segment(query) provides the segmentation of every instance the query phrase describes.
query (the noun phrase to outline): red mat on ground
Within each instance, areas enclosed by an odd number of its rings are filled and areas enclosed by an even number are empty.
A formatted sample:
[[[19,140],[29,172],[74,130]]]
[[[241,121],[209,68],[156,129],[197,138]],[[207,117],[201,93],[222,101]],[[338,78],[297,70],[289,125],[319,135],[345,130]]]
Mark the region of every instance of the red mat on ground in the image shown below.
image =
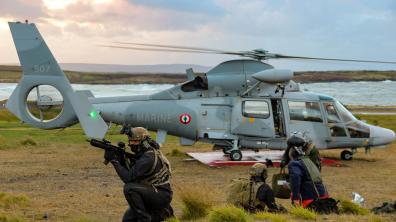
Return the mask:
[[[187,153],[188,155],[202,163],[211,167],[230,166],[248,166],[252,165],[256,163],[266,163],[267,159],[272,161],[274,167],[280,167],[280,161],[284,151],[276,151],[270,150],[272,151],[263,151],[259,152],[249,151],[243,151],[243,159],[240,161],[234,161],[230,160],[229,155],[226,155],[222,152],[191,152]],[[322,158],[322,165],[337,165],[338,161],[337,160]]]

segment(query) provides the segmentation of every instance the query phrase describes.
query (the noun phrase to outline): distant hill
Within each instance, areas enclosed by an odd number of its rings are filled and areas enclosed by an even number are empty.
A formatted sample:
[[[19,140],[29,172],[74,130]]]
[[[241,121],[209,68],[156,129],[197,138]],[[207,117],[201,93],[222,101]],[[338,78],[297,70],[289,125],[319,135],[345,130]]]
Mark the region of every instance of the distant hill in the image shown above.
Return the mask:
[[[75,71],[80,72],[87,72],[110,73],[145,73],[149,74],[164,73],[162,74],[168,73],[175,74],[177,73],[184,74],[186,69],[193,68],[194,72],[203,73],[208,71],[211,67],[204,66],[191,64],[168,64],[146,65],[124,65],[102,64],[96,64],[74,63],[61,63],[60,65],[63,70]]]

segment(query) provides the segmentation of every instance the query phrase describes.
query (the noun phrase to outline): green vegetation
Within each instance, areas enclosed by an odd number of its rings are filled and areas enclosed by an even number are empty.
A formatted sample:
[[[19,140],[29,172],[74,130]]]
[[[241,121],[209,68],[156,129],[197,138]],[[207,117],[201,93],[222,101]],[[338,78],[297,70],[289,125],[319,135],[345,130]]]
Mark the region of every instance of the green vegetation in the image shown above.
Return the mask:
[[[186,154],[178,149],[176,148],[174,148],[174,150],[173,148],[169,154],[170,156],[175,157],[186,157]]]
[[[292,207],[291,211],[290,209],[290,214],[292,214],[295,218],[307,220],[316,220],[317,216],[318,215],[314,212],[308,209],[301,207]]]
[[[22,218],[14,216],[7,215],[2,213],[0,213],[0,222],[22,222],[26,221],[22,219]]]
[[[253,221],[253,220],[243,209],[235,207],[236,206],[230,205],[225,205],[227,206],[217,207],[212,210],[209,215],[209,221],[212,222],[246,222]]]
[[[287,222],[287,218],[283,215],[277,214],[266,212],[259,212],[255,214],[255,219],[268,221],[269,222]]]
[[[30,201],[28,197],[25,195],[14,195],[2,192],[0,192],[0,208],[4,208],[19,207],[27,206]]]
[[[181,190],[180,198],[181,198],[183,205],[182,213],[183,211],[182,218],[184,220],[193,220],[202,218],[206,216],[207,216],[212,205],[212,201],[209,200],[211,199],[208,194],[208,190],[203,187],[196,188],[188,187],[183,187]]]
[[[21,141],[21,145],[26,146],[35,146],[38,144],[31,138],[27,138],[25,139],[24,139]]]
[[[396,115],[356,115],[359,119],[367,121],[367,123],[383,127],[396,131]]]
[[[180,220],[174,217],[170,218],[169,218],[164,221],[165,222],[180,222]]]
[[[340,203],[340,213],[350,214],[361,215],[368,215],[370,210],[363,208],[357,204],[352,202],[353,201],[345,200],[341,200]]]

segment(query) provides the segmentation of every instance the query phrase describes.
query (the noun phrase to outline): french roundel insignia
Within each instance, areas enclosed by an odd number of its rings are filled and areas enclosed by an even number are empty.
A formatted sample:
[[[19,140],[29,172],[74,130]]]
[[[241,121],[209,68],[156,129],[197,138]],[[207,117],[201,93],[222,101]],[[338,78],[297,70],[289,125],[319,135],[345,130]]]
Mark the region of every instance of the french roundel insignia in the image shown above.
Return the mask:
[[[185,113],[184,113],[180,115],[179,119],[182,124],[189,124],[191,121],[191,116],[189,114]]]

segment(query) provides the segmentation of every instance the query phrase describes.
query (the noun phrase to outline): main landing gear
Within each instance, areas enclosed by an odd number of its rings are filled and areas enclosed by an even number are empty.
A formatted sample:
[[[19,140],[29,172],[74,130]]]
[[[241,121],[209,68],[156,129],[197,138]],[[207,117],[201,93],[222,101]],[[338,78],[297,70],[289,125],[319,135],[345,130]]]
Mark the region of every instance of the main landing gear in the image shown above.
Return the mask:
[[[356,148],[352,148],[352,150],[351,151],[347,150],[342,151],[340,157],[341,155],[341,159],[343,160],[347,160],[348,161],[352,160],[353,156],[356,152]]]
[[[229,155],[231,160],[234,161],[238,161],[242,160],[242,153],[239,148],[238,141],[239,140],[234,140],[232,144],[232,147],[227,147],[229,146],[222,147],[222,150],[224,154]]]

